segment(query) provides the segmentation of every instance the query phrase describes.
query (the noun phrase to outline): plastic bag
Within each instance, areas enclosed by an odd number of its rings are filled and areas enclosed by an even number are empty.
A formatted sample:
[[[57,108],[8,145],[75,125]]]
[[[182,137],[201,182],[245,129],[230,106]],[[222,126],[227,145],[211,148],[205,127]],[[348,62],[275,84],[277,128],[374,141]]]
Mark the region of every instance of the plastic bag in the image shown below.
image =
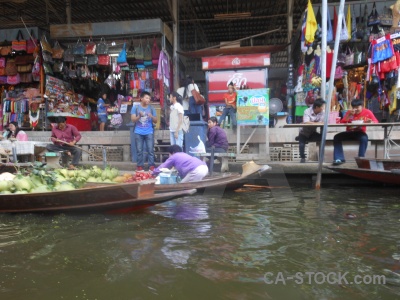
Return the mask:
[[[195,147],[190,147],[190,151],[188,152],[193,153],[206,153],[205,149],[205,145],[203,141],[201,139],[199,135],[198,134],[199,144]]]

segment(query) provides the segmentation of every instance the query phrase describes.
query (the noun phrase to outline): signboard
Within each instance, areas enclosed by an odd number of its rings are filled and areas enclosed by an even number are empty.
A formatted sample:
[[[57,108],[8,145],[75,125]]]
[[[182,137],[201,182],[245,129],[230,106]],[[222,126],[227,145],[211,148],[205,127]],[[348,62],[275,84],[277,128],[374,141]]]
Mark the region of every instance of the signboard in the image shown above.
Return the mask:
[[[228,92],[228,86],[231,81],[235,86],[236,90],[249,89],[255,89],[266,88],[267,84],[267,68],[261,69],[232,70],[214,71],[206,72],[206,77],[208,84],[208,99],[209,103],[214,104],[221,103],[225,105],[224,99],[223,95]]]
[[[238,125],[262,125],[269,126],[269,88],[263,88],[261,89],[239,90],[237,98],[237,121]]]
[[[265,67],[270,66],[270,53],[265,53],[261,54],[257,54],[235,55],[228,55],[209,57],[202,57],[202,69],[205,70],[235,69],[251,68],[258,67]]]

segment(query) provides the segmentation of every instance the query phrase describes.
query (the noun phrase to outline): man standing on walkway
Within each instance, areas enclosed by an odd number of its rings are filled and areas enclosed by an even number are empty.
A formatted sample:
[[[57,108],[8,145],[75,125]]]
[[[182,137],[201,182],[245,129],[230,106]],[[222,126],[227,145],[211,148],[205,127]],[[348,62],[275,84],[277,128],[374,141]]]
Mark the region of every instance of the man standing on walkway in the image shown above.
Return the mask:
[[[157,123],[157,118],[155,109],[149,104],[151,99],[151,95],[147,92],[142,92],[140,96],[140,105],[133,105],[131,112],[131,120],[135,125],[134,134],[135,132],[135,141],[137,153],[137,171],[142,171],[144,167],[144,146],[145,144],[148,154],[148,162],[149,170],[153,171],[155,167],[154,160],[154,128],[153,124]]]
[[[303,120],[303,124],[319,124],[323,125],[325,105],[326,103],[323,99],[319,98],[314,101],[313,105],[304,111]],[[321,141],[321,134],[316,131],[318,127],[304,127],[300,129],[299,136],[295,138],[299,143],[300,158],[301,158],[300,162],[305,164],[305,144],[311,141]]]

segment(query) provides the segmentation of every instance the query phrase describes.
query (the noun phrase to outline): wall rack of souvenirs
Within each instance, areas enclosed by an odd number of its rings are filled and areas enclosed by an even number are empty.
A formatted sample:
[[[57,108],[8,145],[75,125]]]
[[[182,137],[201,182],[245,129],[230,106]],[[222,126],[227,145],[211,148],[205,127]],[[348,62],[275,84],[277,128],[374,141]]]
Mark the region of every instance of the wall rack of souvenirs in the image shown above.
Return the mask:
[[[46,77],[46,97],[49,103],[48,116],[66,115],[68,117],[89,120],[90,114],[86,113],[80,116],[81,102],[96,104],[100,91],[108,90],[108,99],[111,105],[108,109],[110,122],[113,127],[118,127],[118,121],[112,116],[117,113],[124,114],[123,123],[130,123],[130,111],[129,107],[134,101],[139,101],[141,91],[148,91],[152,96],[152,103],[163,106],[165,95],[169,94],[170,78],[170,68],[169,57],[165,50],[160,49],[154,36],[151,46],[151,40],[147,38],[144,46],[141,38],[135,47],[133,38],[128,42],[124,41],[118,56],[110,55],[108,44],[103,37],[96,43],[91,38],[84,44],[80,37],[75,44],[65,49],[55,40],[53,48],[43,35],[40,42],[42,47],[43,67]],[[92,86],[81,90],[72,87],[78,82],[81,86]],[[85,125],[81,130],[90,130],[89,125]],[[98,90],[94,95],[93,90]]]

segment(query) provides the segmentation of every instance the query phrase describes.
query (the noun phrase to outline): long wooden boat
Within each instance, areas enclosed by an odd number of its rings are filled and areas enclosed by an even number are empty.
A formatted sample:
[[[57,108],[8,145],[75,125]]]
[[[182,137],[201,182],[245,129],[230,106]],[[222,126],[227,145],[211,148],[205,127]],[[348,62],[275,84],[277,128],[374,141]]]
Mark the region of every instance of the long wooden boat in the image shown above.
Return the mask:
[[[383,159],[373,158],[357,157],[355,158],[358,168],[374,170],[385,170],[400,169],[400,160],[392,159]]]
[[[11,194],[6,194],[0,195],[0,212],[11,213],[46,212],[93,212],[104,211],[113,213],[116,212],[126,212],[135,210],[167,201],[182,196],[194,194],[197,190],[189,189],[172,192],[154,194],[155,180],[147,180],[142,182],[111,184],[92,184],[88,183],[84,188],[66,192],[62,191],[43,193]]]
[[[376,182],[394,185],[400,185],[400,170],[396,169],[388,170],[374,170],[359,168],[331,167],[330,166],[325,168],[327,168],[340,173],[357,178],[366,180]]]
[[[155,184],[155,192],[159,193],[183,190],[190,189],[197,189],[198,192],[201,192],[205,190],[219,189],[232,190],[239,188],[253,179],[259,177],[272,168],[267,165],[261,166],[252,162],[247,162],[242,167],[243,171],[242,174],[234,173],[222,173],[211,177],[207,177],[201,181],[193,182],[170,184]]]

